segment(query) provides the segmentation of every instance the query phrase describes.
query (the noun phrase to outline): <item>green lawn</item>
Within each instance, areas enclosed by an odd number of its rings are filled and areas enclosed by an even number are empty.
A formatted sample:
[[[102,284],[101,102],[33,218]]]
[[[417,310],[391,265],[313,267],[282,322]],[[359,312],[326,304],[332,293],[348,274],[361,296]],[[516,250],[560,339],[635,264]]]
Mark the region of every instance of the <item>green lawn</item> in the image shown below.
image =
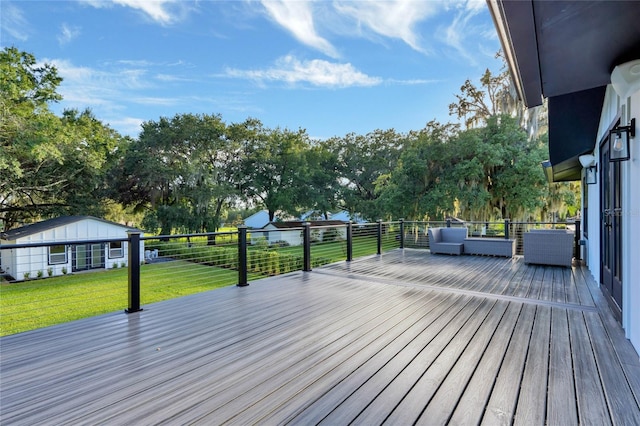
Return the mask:
[[[0,335],[6,335],[111,312],[124,310],[128,304],[128,269],[114,269],[105,271],[96,271],[30,281],[0,285]],[[173,261],[164,263],[141,265],[141,299],[142,305],[235,284],[238,278],[237,271],[196,264],[184,261]]]
[[[0,284],[0,336],[11,334],[111,312],[121,311],[128,307],[128,268],[80,273],[23,282]],[[236,284],[238,280],[238,272],[231,269],[201,264],[185,260],[177,261],[141,265],[141,304],[143,305]],[[249,281],[302,268],[302,247],[290,247],[262,249],[250,246],[249,250],[250,266]],[[346,260],[346,245],[344,241],[327,243],[312,244],[312,267]],[[353,237],[353,258],[376,254],[377,245],[375,236]],[[383,251],[397,247],[397,241],[391,236],[383,241]],[[234,250],[226,256],[237,254]]]

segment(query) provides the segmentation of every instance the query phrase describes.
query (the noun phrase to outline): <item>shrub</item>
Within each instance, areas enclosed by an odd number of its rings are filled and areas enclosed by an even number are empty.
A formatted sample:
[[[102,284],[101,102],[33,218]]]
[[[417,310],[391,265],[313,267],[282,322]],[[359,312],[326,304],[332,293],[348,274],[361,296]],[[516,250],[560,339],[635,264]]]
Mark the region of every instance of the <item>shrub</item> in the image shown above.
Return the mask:
[[[50,266],[47,270],[47,272],[49,277],[53,276],[53,270]]]
[[[22,274],[24,275],[23,276],[24,280],[28,280],[30,276],[30,272],[26,272]]]
[[[322,238],[322,242],[332,242],[337,240],[339,236],[339,232],[337,228],[329,228],[324,231]]]
[[[291,244],[287,241],[283,240],[279,240],[272,243],[272,246],[283,248],[285,247],[289,247],[290,245]]]
[[[42,270],[38,270],[37,273],[37,278],[42,278],[44,276],[44,272]]]
[[[68,274],[66,273],[68,272],[66,267],[63,267],[61,270],[62,274],[64,275]]]

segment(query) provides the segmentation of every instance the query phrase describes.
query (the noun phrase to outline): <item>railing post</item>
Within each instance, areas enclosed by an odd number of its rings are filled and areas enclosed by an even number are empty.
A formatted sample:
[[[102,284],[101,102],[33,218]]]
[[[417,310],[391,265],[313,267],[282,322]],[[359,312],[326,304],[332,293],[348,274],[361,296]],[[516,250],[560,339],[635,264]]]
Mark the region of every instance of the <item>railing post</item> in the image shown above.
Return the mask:
[[[504,224],[504,231],[505,239],[509,239],[510,234],[509,229],[509,223],[510,223],[509,219],[505,219]]]
[[[448,218],[446,220],[446,227],[449,228],[451,227],[451,220],[452,219]]]
[[[382,252],[382,220],[378,218],[377,225],[377,253],[379,256]]]
[[[248,286],[247,269],[248,269],[247,258],[247,225],[240,225],[237,227],[238,231],[238,282],[237,286],[241,287]]]
[[[134,313],[142,310],[140,307],[140,240],[141,232],[137,231],[127,231],[128,239],[128,293],[129,303],[128,308],[124,311],[127,313]]]
[[[402,217],[399,221],[400,225],[400,248],[403,249],[404,247],[404,220]]]
[[[352,221],[349,221],[347,225],[346,232],[346,242],[347,248],[346,246],[347,261],[352,261],[353,257],[353,246],[352,225]]]
[[[581,261],[580,243],[581,237],[581,221],[579,220],[575,220],[574,246],[574,256],[577,261]]]
[[[301,225],[303,226],[303,271],[311,271],[311,231],[310,229],[311,225],[309,222],[305,222]]]

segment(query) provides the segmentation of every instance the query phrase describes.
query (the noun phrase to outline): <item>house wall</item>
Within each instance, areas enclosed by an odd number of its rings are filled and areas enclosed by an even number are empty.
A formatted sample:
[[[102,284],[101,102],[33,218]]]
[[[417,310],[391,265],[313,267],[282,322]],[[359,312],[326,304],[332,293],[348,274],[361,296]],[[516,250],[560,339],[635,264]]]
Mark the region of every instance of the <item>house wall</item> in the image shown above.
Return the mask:
[[[264,229],[269,230],[268,237],[268,242],[271,244],[275,243],[279,241],[285,241],[291,246],[299,246],[303,244],[302,232],[298,229],[299,230],[280,230],[272,226],[268,226]]]
[[[72,247],[67,245],[67,263],[49,265],[48,247],[39,247],[7,250],[3,250],[2,259],[3,263],[2,268],[17,280],[24,280],[26,272],[30,279],[37,278],[40,270],[43,277],[48,277],[50,268],[53,277],[72,272],[73,267],[72,260]],[[126,228],[96,220],[88,219],[54,228],[13,241],[3,241],[3,244],[21,244],[62,241],[111,239],[118,238],[127,238]],[[125,241],[123,245],[123,257],[109,258],[108,244],[104,256],[106,270],[115,266],[120,267],[123,263],[128,267],[128,245]],[[140,241],[141,262],[144,255],[144,242]]]
[[[636,118],[636,137],[630,141],[631,160],[621,162],[623,204],[622,209],[622,219],[623,235],[622,244],[623,268],[622,272],[623,280],[623,312],[622,325],[626,334],[638,352],[640,352],[640,310],[635,308],[640,305],[640,264],[637,260],[640,256],[640,191],[637,186],[640,181],[640,129],[637,128],[640,121],[640,92],[635,93],[627,99],[621,99],[610,85],[606,92],[594,154],[598,160],[598,171],[602,170],[599,163],[600,153],[600,142],[606,134],[608,128],[615,118],[619,111],[623,111],[621,118],[622,125],[627,125],[631,118]],[[600,190],[602,183],[599,175],[597,185],[588,185],[588,229],[586,261],[589,269],[595,280],[600,283],[600,239],[601,209]]]
[[[624,309],[627,334],[638,352],[640,352],[640,309],[636,309],[640,304],[640,254],[640,129],[638,124],[640,120],[640,91],[636,91],[627,102],[628,119],[636,117],[636,137],[630,141],[631,158],[627,166],[624,193],[624,198],[626,202],[623,213],[623,226],[630,231],[625,233],[623,241],[624,248],[628,254],[625,258],[623,274],[627,277],[626,286],[628,293]]]

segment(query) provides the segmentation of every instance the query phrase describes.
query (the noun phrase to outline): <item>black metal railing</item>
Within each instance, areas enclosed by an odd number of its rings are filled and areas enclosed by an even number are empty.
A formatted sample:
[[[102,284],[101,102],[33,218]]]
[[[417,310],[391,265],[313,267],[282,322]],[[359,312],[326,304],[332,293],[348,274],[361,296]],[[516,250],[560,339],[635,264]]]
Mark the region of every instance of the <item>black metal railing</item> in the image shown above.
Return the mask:
[[[2,287],[2,306],[24,313],[32,321],[38,324],[38,318],[49,315],[47,311],[67,310],[73,305],[78,318],[116,311],[128,303],[125,311],[130,313],[140,311],[145,304],[228,285],[248,286],[251,280],[296,271],[308,271],[325,264],[371,255],[380,255],[387,251],[399,248],[429,248],[428,229],[432,227],[467,227],[471,237],[516,239],[516,254],[523,254],[523,234],[533,228],[569,228],[575,231],[574,257],[580,258],[580,222],[551,223],[531,222],[469,222],[447,221],[431,222],[401,221],[323,226],[312,226],[308,223],[296,228],[250,230],[241,225],[236,231],[209,233],[156,236],[142,236],[140,232],[129,232],[126,238],[97,239],[78,241],[63,241],[0,245],[0,252],[5,280],[16,284]],[[41,278],[75,275],[78,247],[97,248],[105,251],[97,259],[99,268],[122,271],[111,275],[94,274],[88,285],[74,287],[73,294],[56,293],[51,297],[48,292],[54,287],[64,288],[66,281],[57,281],[51,284]],[[11,320],[11,312],[2,312],[2,334],[11,334],[29,328],[6,326]],[[58,253],[58,263],[49,265],[51,246],[65,249]],[[122,248],[117,257],[111,258],[109,249],[113,243]],[[93,308],[86,300],[96,301],[101,309]],[[28,298],[19,291],[11,292],[19,287],[29,293]]]

